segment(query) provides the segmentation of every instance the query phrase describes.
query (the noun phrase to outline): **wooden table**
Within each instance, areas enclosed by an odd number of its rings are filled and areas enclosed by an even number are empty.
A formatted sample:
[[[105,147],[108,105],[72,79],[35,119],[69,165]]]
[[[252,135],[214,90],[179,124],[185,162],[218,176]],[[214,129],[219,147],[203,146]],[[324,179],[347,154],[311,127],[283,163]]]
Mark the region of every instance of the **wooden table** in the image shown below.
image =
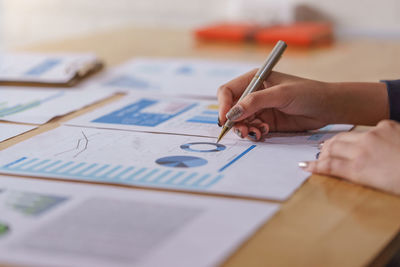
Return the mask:
[[[351,266],[382,265],[393,253],[393,249],[398,248],[400,243],[397,236],[400,226],[400,198],[336,179],[313,175],[289,200],[284,203],[281,210],[225,262],[225,266]],[[183,30],[172,30],[125,28],[78,38],[16,49],[22,51],[56,52],[61,51],[92,51],[98,54],[110,67],[136,56],[165,57],[193,57],[215,59],[223,59],[262,62],[271,47],[239,44],[221,44],[199,43],[194,40],[190,32]],[[290,47],[279,65],[278,70],[296,75],[329,81],[376,81],[380,79],[391,79],[400,78],[400,59],[400,43],[371,41],[342,41],[328,47],[309,50]],[[5,148],[42,132],[58,126],[63,122],[121,97],[117,96],[103,102],[54,120],[33,131],[0,144],[0,150]]]

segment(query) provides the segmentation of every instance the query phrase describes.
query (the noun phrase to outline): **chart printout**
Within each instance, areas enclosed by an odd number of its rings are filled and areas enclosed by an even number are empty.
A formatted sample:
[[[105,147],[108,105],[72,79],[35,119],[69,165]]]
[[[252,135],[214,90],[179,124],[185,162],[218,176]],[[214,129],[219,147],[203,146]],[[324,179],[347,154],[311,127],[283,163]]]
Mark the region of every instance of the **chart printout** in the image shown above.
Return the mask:
[[[132,266],[147,267],[170,266],[189,266],[198,267],[219,265],[245,241],[278,210],[279,205],[270,203],[164,192],[145,191],[136,189],[40,180],[0,176],[0,265],[68,266],[75,267]]]
[[[112,95],[109,91],[96,89],[73,89],[73,88],[62,90],[61,89],[49,88],[42,89],[26,87],[0,87],[0,120],[25,123],[42,124],[57,116],[61,116],[89,105],[108,97]]]
[[[30,176],[47,177],[123,184],[147,187],[153,187],[234,195],[280,200],[287,199],[310,175],[298,168],[297,162],[307,160],[314,160],[319,148],[309,145],[297,145],[258,143],[247,141],[227,139],[216,145],[215,138],[210,138],[137,132],[62,126],[22,142],[0,152],[0,173],[18,174]]]
[[[218,117],[218,106],[216,101],[204,100],[198,100],[176,97],[158,97],[153,95],[143,94],[137,94],[133,95],[129,95],[117,101],[71,120],[65,124],[87,127],[93,127],[126,130],[179,134],[212,137],[217,138],[221,130],[217,125]],[[331,137],[335,134],[341,131],[348,131],[353,126],[349,125],[330,125],[317,131],[304,132],[300,133],[271,133],[265,141],[269,143],[294,144],[317,144]],[[231,130],[224,139],[232,139],[237,140],[238,137]]]
[[[135,58],[103,73],[86,82],[84,86],[101,87],[120,92],[146,92],[159,93],[173,95],[182,95],[216,97],[218,87],[235,78],[251,70],[261,63],[247,63],[227,61],[220,61],[196,59],[189,59],[169,58],[165,59],[155,58]]]
[[[13,82],[28,82],[51,83],[66,83],[75,77],[77,71],[85,67],[98,62],[96,55],[89,53],[0,53],[0,81]]]

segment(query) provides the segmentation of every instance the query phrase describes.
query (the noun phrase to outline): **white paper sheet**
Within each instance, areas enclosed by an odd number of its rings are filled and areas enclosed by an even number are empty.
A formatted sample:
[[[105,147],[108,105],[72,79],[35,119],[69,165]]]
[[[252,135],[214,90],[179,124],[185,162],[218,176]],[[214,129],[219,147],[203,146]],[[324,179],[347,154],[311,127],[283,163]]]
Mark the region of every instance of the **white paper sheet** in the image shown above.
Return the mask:
[[[215,138],[196,137],[101,129],[63,126],[22,142],[0,152],[0,173],[7,173],[31,176],[60,178],[78,180],[124,184],[137,186],[205,192],[279,200],[286,200],[310,175],[298,168],[297,162],[307,160],[314,160],[319,150],[314,143],[303,143],[291,144],[256,143],[225,138],[220,144],[215,144]],[[292,139],[299,139],[295,135]]]
[[[127,130],[189,135],[210,137],[217,138],[221,131],[217,124],[218,118],[218,106],[216,101],[192,99],[176,97],[157,96],[146,94],[135,94],[135,96],[129,95],[117,101],[93,111],[66,122],[67,125]],[[303,144],[318,143],[332,136],[339,131],[347,131],[353,126],[349,125],[337,125],[324,128],[318,131],[312,131],[305,133],[271,133],[265,141],[269,143],[292,144]],[[223,139],[239,139],[231,130]]]
[[[52,83],[67,83],[73,78],[80,69],[91,64],[95,64],[98,60],[94,54],[88,53],[61,53],[57,54],[45,53],[5,53],[0,55],[0,81],[17,82],[29,82]]]
[[[278,210],[279,206],[275,204],[241,200],[161,192],[154,192],[94,185],[88,185],[0,176],[0,260],[2,264],[46,266],[141,266],[145,267],[156,266],[215,266],[221,263]]]
[[[0,142],[21,134],[36,128],[36,126],[24,125],[15,124],[5,123],[0,123]]]
[[[84,83],[91,86],[104,87],[121,92],[136,91],[142,91],[159,92],[164,94],[206,96],[215,97],[217,92],[218,87],[235,78],[251,70],[260,64],[244,63],[228,61],[218,61],[195,59],[165,59],[135,58],[115,68],[101,74]]]
[[[89,105],[112,95],[112,93],[107,90],[91,89],[72,89],[72,88],[65,90],[50,88],[41,89],[28,87],[0,87],[0,120],[6,121],[38,124],[42,124],[57,116],[61,116]]]

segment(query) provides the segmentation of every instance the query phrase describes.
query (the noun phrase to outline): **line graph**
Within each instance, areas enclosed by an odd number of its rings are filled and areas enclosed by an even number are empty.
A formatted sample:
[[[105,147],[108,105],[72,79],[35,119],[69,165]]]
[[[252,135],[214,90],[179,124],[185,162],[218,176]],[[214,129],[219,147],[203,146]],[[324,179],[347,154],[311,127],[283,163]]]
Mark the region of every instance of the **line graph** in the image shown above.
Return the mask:
[[[89,137],[92,137],[98,135],[98,133],[97,133],[87,136],[83,130],[81,130],[81,133],[83,137],[78,139],[76,144],[77,145],[72,148],[58,153],[54,154],[54,156],[58,156],[69,153],[70,152],[76,151],[76,153],[71,157],[76,158],[81,154],[88,149],[89,141]]]

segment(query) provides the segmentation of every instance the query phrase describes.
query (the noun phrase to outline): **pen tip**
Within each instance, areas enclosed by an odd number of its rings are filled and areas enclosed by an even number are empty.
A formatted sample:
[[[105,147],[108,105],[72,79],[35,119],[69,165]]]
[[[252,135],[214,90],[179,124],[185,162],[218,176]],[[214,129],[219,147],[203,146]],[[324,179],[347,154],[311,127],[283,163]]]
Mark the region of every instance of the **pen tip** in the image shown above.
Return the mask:
[[[229,130],[231,128],[229,128],[225,126],[224,126],[218,138],[216,143],[220,143],[219,142],[226,134]]]

